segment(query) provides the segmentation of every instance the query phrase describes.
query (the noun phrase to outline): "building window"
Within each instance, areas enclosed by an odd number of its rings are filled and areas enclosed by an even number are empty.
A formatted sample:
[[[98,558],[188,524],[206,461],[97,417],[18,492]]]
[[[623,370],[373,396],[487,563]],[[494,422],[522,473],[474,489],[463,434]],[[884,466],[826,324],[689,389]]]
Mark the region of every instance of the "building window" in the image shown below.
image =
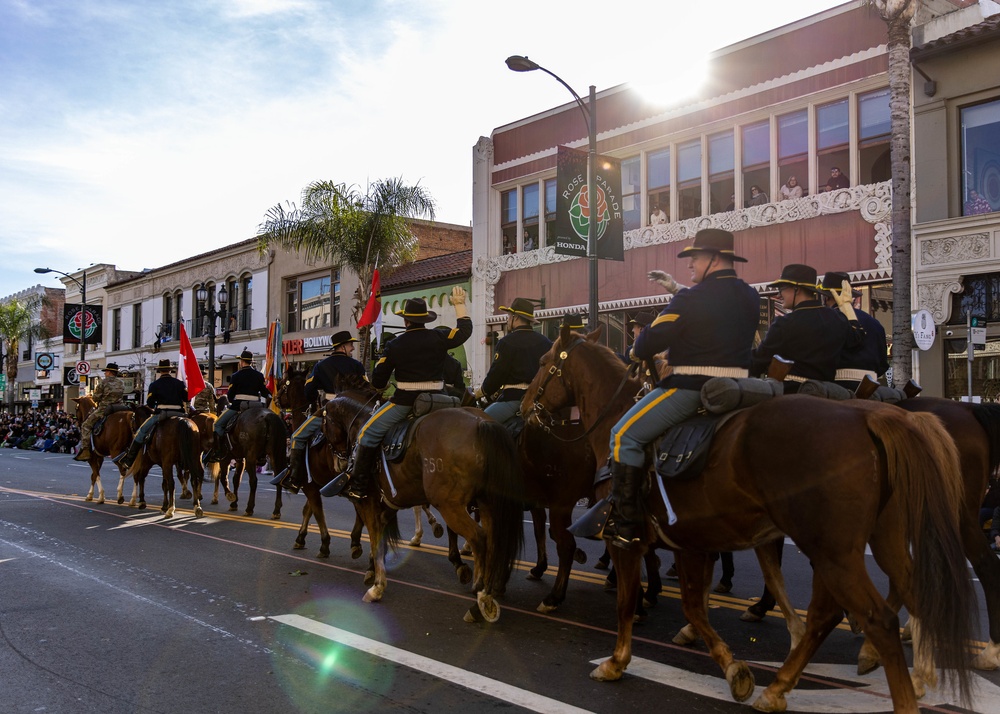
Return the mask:
[[[183,294],[180,290],[174,293],[165,295],[163,299],[163,315],[161,328],[159,336],[161,342],[166,342],[179,339],[179,328],[181,317],[183,310]]]
[[[509,190],[501,193],[501,223],[502,245],[502,254],[508,254],[517,252],[517,194],[516,190]]]
[[[797,183],[802,187],[804,195],[808,195],[811,191],[807,178],[809,174],[808,161],[808,114],[806,110],[802,110],[778,117],[777,122],[778,138],[778,155],[779,177],[783,185],[787,182],[788,177],[794,175],[797,179]],[[749,193],[749,186],[744,183],[744,190]]]
[[[859,135],[858,158],[859,181],[863,184],[875,183],[891,180],[890,142],[891,128],[889,102],[889,89],[885,89],[860,95],[858,99],[858,131]]]
[[[298,280],[294,278],[286,280],[285,297],[285,330],[288,332],[294,332],[298,330],[298,312],[299,308],[298,295]]]
[[[621,160],[622,207],[623,211],[623,231],[633,230],[641,227],[641,180],[640,157],[636,156]]]
[[[819,106],[816,110],[816,142],[818,154],[817,161],[822,191],[846,187],[849,183],[849,113],[848,100],[846,99]]]
[[[727,205],[732,207],[726,210],[734,210],[737,206],[741,207],[747,204],[750,199],[750,187],[755,185],[759,187],[770,187],[770,123],[768,119],[764,121],[742,127],[742,155],[741,159],[743,190],[746,197],[737,202],[734,194]]]
[[[710,213],[716,213],[726,210],[733,210],[729,207],[733,202],[735,184],[734,179],[735,145],[733,132],[730,131],[710,136],[708,140],[709,150],[709,165]]]
[[[543,241],[543,245],[548,245],[554,243],[557,199],[556,179],[549,179],[545,181],[545,232]]]
[[[339,324],[340,294],[339,269],[328,274],[288,280],[286,284],[286,323],[288,331],[326,329]]]
[[[650,224],[660,220],[665,223],[670,222],[670,191],[671,181],[670,148],[659,150],[647,154],[647,178],[648,204],[651,216]],[[657,215],[657,210],[662,211],[664,216]]]
[[[684,220],[701,216],[701,141],[698,139],[678,146],[678,181],[679,219]]]
[[[973,215],[1000,210],[1000,99],[960,109],[962,157],[962,178],[963,215]]]
[[[121,308],[115,308],[112,312],[112,340],[111,351],[121,351]]]
[[[536,249],[539,245],[540,218],[539,187],[538,182],[522,186],[523,236],[523,250],[527,251]]]
[[[253,279],[251,275],[243,275],[240,279],[240,291],[241,301],[239,304],[239,309],[237,325],[237,330],[244,331],[252,329],[252,299]]]
[[[142,320],[141,303],[132,304],[132,349],[139,349],[142,345]]]

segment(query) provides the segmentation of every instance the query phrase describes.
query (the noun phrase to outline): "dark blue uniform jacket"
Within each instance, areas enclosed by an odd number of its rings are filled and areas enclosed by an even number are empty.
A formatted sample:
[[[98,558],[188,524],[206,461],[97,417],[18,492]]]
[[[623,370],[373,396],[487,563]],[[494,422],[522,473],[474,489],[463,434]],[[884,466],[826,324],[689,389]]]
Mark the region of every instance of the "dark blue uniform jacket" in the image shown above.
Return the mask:
[[[150,384],[146,400],[146,405],[158,412],[160,404],[177,405],[181,408],[188,402],[187,388],[184,382],[168,374],[164,374]]]
[[[864,340],[854,348],[845,347],[840,356],[838,368],[869,370],[880,376],[884,375],[889,368],[887,352],[887,342],[885,330],[879,321],[868,313],[860,310],[856,312],[859,325],[864,330]]]
[[[865,337],[856,320],[850,323],[840,311],[827,308],[814,299],[797,304],[792,312],[774,319],[763,340],[753,353],[752,376],[759,376],[766,373],[773,356],[777,355],[795,362],[789,374],[815,380],[833,381],[842,351],[846,349],[856,349]]]
[[[397,387],[402,382],[443,382],[448,351],[461,345],[471,336],[473,328],[471,318],[458,318],[456,327],[447,334],[435,329],[428,329],[423,325],[412,325],[385,345],[384,355],[375,366],[372,376],[372,383],[378,390],[386,387],[391,376],[395,373],[397,388],[390,400],[394,404],[410,406],[421,392],[433,390],[407,390]]]
[[[737,277],[732,269],[712,272],[696,285],[679,291],[651,324],[643,329],[635,341],[632,352],[634,359],[651,360],[655,354],[669,349],[668,362],[674,366],[710,366],[746,369],[750,366],[752,345],[759,318],[759,297],[755,289]],[[670,375],[656,385],[662,388],[700,389],[709,377],[694,375]]]
[[[489,397],[502,389],[502,385],[530,383],[538,371],[540,358],[551,348],[552,342],[545,336],[535,331],[529,326],[521,325],[498,341],[492,364],[482,384],[482,392]],[[522,389],[504,389],[497,401],[520,401],[526,390]]]
[[[233,374],[229,379],[230,385],[227,395],[230,401],[229,408],[239,410],[247,400],[235,399],[236,395],[255,395],[265,397],[271,396],[263,374],[250,366],[245,366]]]
[[[344,353],[334,353],[315,365],[307,379],[304,388],[305,397],[311,404],[318,396],[318,390],[323,389],[327,394],[332,395],[336,392],[336,380],[338,376],[349,377],[353,376],[362,379],[366,378],[364,366],[357,360]]]

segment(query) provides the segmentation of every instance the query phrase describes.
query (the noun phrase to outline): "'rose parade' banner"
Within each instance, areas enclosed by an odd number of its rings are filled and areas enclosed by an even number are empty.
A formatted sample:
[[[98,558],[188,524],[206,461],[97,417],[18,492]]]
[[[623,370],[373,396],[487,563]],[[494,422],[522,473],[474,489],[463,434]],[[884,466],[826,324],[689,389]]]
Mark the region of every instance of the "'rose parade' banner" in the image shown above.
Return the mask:
[[[596,211],[592,212],[588,195],[587,168],[588,153],[559,146],[557,157],[557,194],[555,232],[554,251],[558,254],[586,257],[590,216],[595,215],[597,223],[597,245],[596,252],[597,258],[624,261],[623,234],[623,222],[621,210],[621,165],[618,159],[597,155],[596,168],[596,186],[597,192]]]
[[[65,344],[80,344],[82,336],[87,344],[98,344],[102,342],[103,326],[103,314],[101,306],[87,305],[85,320],[81,304],[75,304],[65,303],[64,311],[63,340]]]

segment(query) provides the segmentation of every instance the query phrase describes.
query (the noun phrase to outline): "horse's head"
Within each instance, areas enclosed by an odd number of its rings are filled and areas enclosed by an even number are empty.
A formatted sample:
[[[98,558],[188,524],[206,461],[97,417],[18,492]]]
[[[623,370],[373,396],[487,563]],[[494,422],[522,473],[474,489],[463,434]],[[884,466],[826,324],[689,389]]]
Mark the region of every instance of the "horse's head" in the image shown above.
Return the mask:
[[[603,325],[599,324],[595,330],[584,335],[564,325],[559,336],[550,349],[540,360],[539,369],[526,392],[521,405],[521,413],[526,416],[526,420],[537,425],[550,424],[556,421],[552,414],[557,411],[577,404],[578,397],[577,388],[584,387],[585,383],[574,379],[567,368],[570,355],[580,348],[586,350],[592,347],[599,347],[599,340],[603,331]]]
[[[91,396],[83,396],[85,397],[71,398],[75,405],[75,411],[77,420],[80,422],[84,421],[89,414],[96,408],[96,403]]]
[[[337,468],[345,467],[358,433],[372,413],[373,402],[360,401],[347,394],[339,394],[334,398],[328,401],[323,410],[323,416],[321,429],[338,463]]]

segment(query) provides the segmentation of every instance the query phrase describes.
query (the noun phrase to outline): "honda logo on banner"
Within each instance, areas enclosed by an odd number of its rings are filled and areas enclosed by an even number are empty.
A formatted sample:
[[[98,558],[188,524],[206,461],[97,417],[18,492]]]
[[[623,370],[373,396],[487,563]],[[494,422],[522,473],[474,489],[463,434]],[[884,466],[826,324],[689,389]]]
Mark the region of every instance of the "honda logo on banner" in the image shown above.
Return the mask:
[[[560,146],[557,155],[557,189],[555,235],[552,245],[557,254],[586,257],[591,218],[596,221],[597,258],[624,261],[622,204],[621,199],[621,162],[611,157],[598,156],[596,162],[596,199],[592,202],[588,194],[588,180],[587,173],[588,153]]]

